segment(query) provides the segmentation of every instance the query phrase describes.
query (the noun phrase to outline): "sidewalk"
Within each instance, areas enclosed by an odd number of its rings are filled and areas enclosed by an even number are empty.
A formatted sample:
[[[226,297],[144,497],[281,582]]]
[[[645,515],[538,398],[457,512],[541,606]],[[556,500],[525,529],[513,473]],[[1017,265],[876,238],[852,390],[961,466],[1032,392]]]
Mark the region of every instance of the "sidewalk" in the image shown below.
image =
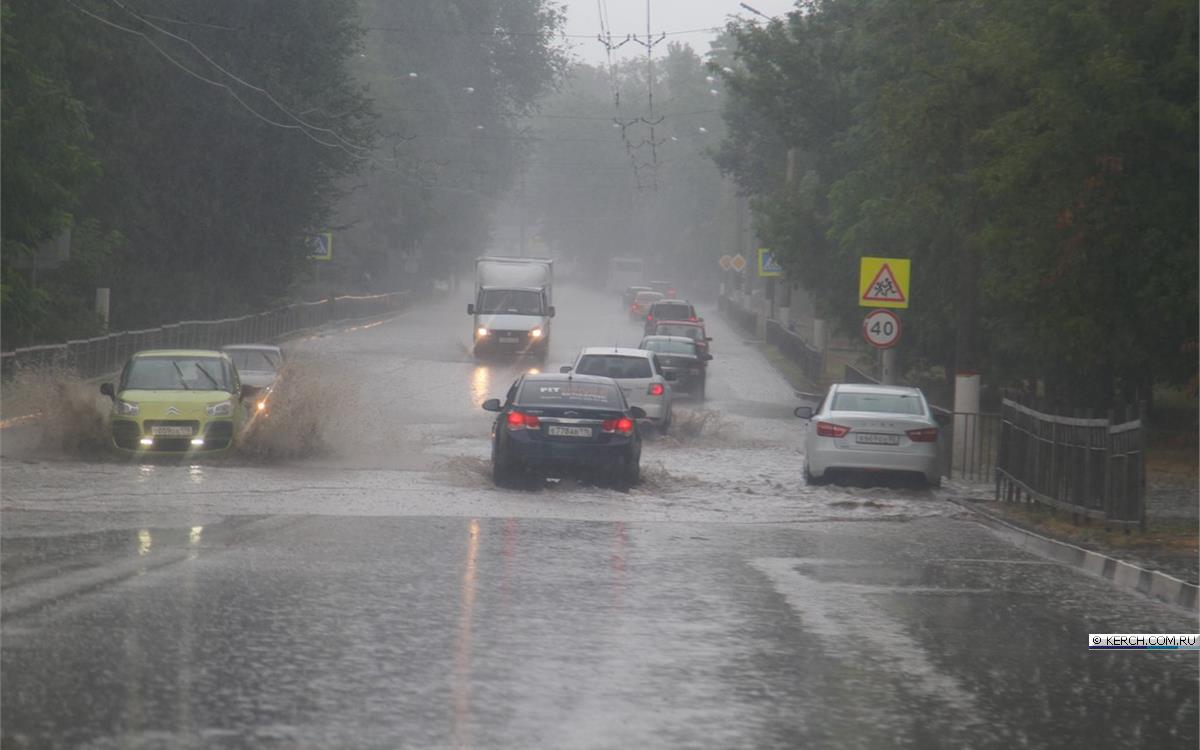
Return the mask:
[[[1147,461],[1147,522],[1145,531],[1107,531],[1098,523],[1074,525],[1069,515],[1035,504],[1017,504],[996,501],[992,485],[948,482],[947,490],[966,506],[1030,532],[1101,554],[1152,571],[1159,571],[1193,584],[1200,583],[1200,462],[1194,449],[1160,449],[1152,446]],[[808,381],[798,365],[777,348],[761,340],[754,340],[755,344],[767,360],[798,392],[823,393],[824,385]],[[826,378],[833,375],[827,366]],[[743,332],[752,340],[753,332]]]

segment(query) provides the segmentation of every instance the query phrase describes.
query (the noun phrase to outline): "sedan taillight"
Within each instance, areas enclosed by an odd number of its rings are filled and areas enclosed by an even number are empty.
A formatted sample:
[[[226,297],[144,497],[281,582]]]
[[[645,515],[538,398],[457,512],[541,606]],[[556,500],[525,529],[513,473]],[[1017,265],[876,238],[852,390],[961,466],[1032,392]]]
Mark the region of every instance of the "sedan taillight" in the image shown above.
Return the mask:
[[[938,438],[938,429],[935,427],[907,430],[906,434],[912,442],[923,443],[936,442]]]
[[[509,429],[514,431],[524,429],[540,429],[540,419],[535,415],[514,411],[508,414],[507,419],[507,425]]]
[[[634,426],[634,421],[626,417],[622,417],[617,419],[609,419],[602,422],[601,429],[602,433],[629,435],[633,434]]]
[[[816,427],[818,436],[838,438],[843,437],[850,432],[850,427],[840,425],[828,422],[818,421]]]
[[[664,394],[665,390],[664,386],[659,383],[653,383],[649,385],[648,394],[651,396],[661,396]]]

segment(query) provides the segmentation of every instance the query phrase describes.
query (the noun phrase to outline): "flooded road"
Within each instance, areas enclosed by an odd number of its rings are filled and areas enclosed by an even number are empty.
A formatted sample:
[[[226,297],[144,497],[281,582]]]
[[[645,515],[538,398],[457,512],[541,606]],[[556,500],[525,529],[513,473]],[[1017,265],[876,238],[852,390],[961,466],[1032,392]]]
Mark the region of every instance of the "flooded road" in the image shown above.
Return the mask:
[[[40,447],[35,426],[3,431],[2,728],[5,747],[715,747],[1194,747],[1197,742],[1197,655],[1087,652],[1089,632],[1196,632],[1195,619],[1008,546],[943,498],[954,493],[901,487],[807,487],[801,476],[802,423],[793,417],[794,393],[751,344],[705,308],[713,349],[706,402],[679,401],[673,434],[646,440],[642,484],[627,493],[566,479],[523,490],[496,490],[490,480],[487,398],[501,397],[521,370],[556,370],[585,345],[637,345],[641,332],[611,295],[565,286],[558,290],[551,352],[546,362],[474,361],[464,298],[435,301],[390,320],[292,342],[288,394],[304,408],[263,428],[248,451],[196,465],[127,462]]]

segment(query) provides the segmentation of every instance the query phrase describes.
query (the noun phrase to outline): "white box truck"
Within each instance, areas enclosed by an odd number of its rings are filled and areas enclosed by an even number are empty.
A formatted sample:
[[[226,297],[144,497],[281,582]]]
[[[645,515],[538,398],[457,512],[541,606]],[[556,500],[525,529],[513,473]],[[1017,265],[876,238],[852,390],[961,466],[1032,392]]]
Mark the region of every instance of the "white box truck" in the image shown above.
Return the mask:
[[[467,311],[474,319],[473,333],[474,351],[477,356],[492,353],[528,353],[543,357],[548,352],[552,320],[556,311],[553,304],[553,260],[542,258],[504,257],[483,257],[476,260],[475,301],[467,306]]]

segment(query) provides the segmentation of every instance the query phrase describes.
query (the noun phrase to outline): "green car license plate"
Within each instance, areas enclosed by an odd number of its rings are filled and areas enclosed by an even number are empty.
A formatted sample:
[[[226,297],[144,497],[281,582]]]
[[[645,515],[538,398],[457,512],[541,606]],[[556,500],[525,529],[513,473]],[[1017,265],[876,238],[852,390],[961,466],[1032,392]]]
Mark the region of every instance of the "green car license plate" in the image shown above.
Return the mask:
[[[155,436],[166,437],[187,437],[192,435],[192,428],[188,426],[157,425],[151,427],[151,434]]]

